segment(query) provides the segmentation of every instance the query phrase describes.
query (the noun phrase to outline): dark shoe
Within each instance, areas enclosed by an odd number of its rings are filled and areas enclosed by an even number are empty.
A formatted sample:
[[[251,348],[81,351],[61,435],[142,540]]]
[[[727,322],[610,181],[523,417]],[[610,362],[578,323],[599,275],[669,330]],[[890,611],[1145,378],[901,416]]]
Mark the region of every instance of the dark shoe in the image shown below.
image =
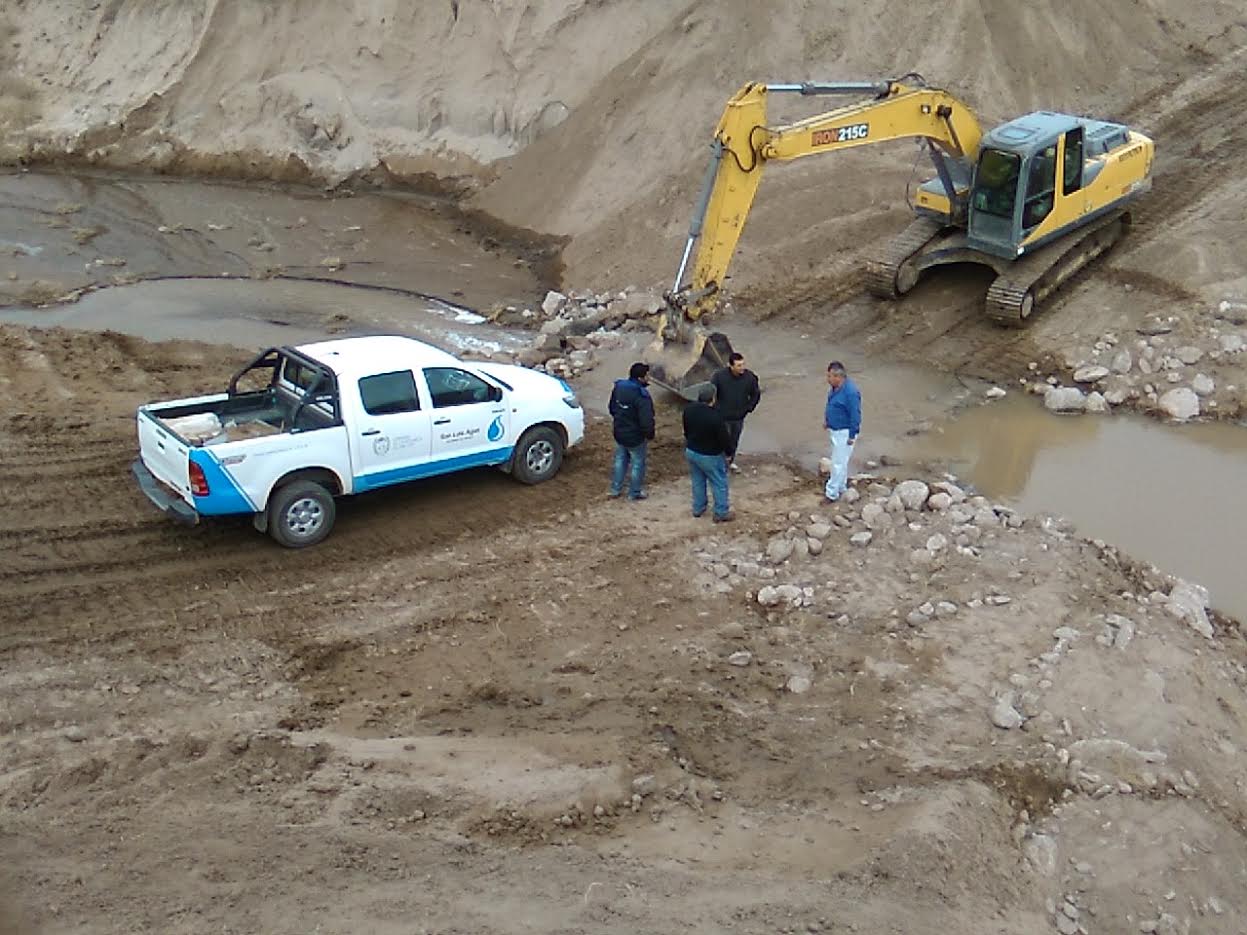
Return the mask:
[[[612,491],[607,493],[607,499],[617,499],[621,496],[620,492]]]
[[[636,501],[648,499],[648,495],[644,492],[639,493],[634,495],[629,494],[627,499],[631,501]]]
[[[702,518],[705,514],[705,510],[698,512],[693,512],[692,515],[695,518]]]
[[[717,514],[713,516],[713,521],[717,523],[734,521],[735,517],[733,512],[729,511],[729,512],[721,515]]]
[[[832,497],[824,496],[824,502],[830,504],[838,503],[839,497]]]

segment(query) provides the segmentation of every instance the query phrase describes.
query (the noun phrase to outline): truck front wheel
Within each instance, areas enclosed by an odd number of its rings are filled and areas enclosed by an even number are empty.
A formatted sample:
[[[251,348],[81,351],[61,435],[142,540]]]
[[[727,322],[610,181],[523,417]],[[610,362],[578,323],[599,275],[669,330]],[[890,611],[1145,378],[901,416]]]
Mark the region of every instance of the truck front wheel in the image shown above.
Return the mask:
[[[333,526],[336,513],[334,497],[325,487],[310,481],[296,481],[280,488],[271,495],[268,507],[268,532],[280,544],[288,548],[302,548],[314,545],[326,538]]]
[[[525,484],[536,484],[552,478],[559,470],[563,457],[563,441],[558,432],[549,426],[535,426],[524,433],[516,447],[512,464],[512,475]]]

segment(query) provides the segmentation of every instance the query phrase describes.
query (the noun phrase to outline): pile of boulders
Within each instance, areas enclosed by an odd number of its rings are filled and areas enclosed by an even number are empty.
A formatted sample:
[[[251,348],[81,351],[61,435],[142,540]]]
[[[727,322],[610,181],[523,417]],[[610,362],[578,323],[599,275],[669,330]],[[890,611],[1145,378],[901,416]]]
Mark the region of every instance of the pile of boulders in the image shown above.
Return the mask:
[[[1236,416],[1244,401],[1237,383],[1225,378],[1226,365],[1235,365],[1247,347],[1247,332],[1237,326],[1247,323],[1247,305],[1225,301],[1208,317],[1212,320],[1194,325],[1176,316],[1149,319],[1139,326],[1133,339],[1124,339],[1114,333],[1105,334],[1092,346],[1067,350],[1052,375],[1041,377],[1039,363],[1029,364],[1032,375],[1019,381],[1029,393],[1043,396],[1046,408],[1057,413],[1109,412],[1116,407],[1127,406],[1152,412],[1177,422],[1201,417]],[[1207,372],[1221,370],[1223,386]]]
[[[617,293],[574,293],[548,292],[539,309],[520,309],[508,306],[493,310],[489,316],[495,323],[536,329],[537,333],[531,345],[516,354],[516,361],[522,365],[565,378],[574,377],[596,367],[598,349],[620,346],[623,342],[619,332],[653,330],[653,317],[663,309],[663,299],[653,293],[628,289]]]

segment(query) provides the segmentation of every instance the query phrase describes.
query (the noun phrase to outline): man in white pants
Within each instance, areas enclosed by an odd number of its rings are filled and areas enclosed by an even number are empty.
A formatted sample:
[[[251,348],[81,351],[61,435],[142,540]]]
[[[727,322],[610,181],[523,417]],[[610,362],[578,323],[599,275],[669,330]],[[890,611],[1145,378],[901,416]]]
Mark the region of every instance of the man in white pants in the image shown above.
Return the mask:
[[[827,382],[830,387],[825,408],[824,425],[828,432],[830,444],[831,472],[824,491],[827,501],[834,502],[839,499],[847,484],[849,463],[860,428],[861,416],[861,396],[857,386],[848,378],[843,364],[837,360],[829,364],[827,371]]]

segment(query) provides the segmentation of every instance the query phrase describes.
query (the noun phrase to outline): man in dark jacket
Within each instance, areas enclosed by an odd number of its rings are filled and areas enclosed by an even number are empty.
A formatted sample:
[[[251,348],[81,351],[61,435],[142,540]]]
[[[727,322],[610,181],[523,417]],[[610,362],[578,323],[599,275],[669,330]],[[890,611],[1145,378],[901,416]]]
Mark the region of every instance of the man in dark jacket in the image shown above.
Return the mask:
[[[716,407],[722,414],[731,435],[731,443],[726,455],[727,463],[731,471],[740,472],[735,459],[746,416],[754,411],[760,401],[761,391],[757,375],[746,368],[745,360],[742,354],[734,352],[729,356],[728,367],[716,371],[711,380],[716,392]]]
[[[610,494],[612,498],[621,496],[626,475],[628,479],[628,500],[641,500],[647,497],[643,489],[645,477],[648,441],[655,437],[655,418],[653,402],[647,388],[649,368],[647,364],[639,362],[631,366],[628,379],[615,381],[608,408],[613,420],[613,435],[616,445]]]
[[[735,516],[730,510],[726,454],[731,443],[731,433],[721,412],[710,405],[716,396],[713,387],[704,384],[699,390],[698,401],[689,405],[682,414],[686,444],[685,455],[689,465],[692,488],[692,512],[694,517],[701,517],[707,509],[707,484],[713,494],[715,522],[731,521]]]

